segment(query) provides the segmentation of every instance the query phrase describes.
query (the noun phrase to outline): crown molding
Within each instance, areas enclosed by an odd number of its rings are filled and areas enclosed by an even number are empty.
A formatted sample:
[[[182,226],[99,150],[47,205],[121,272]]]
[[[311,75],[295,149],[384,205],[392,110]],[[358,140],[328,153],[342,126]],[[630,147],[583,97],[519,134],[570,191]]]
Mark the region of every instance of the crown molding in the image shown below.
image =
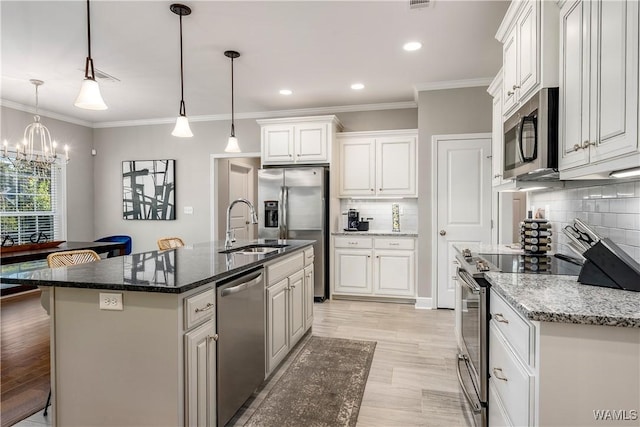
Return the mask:
[[[96,123],[89,122],[68,116],[57,113],[44,110],[38,109],[38,115],[61,121],[78,125],[86,127],[93,128]],[[21,111],[32,114],[36,114],[36,111],[34,107],[2,99],[0,99],[0,106],[1,106]]]
[[[257,112],[239,113],[234,114],[236,119],[258,119],[301,116],[355,112],[403,109],[417,109],[417,102],[413,101],[400,102],[354,105],[325,107]],[[175,117],[134,120],[103,122],[89,122],[56,113],[43,110],[39,110],[39,115],[91,128],[103,128],[126,127],[171,124],[175,123]],[[231,114],[220,114],[218,115],[211,115],[189,116],[189,122],[231,121]],[[35,114],[34,108],[0,98],[0,105],[17,110]]]
[[[489,86],[493,79],[493,77],[489,78],[481,78],[461,80],[457,80],[433,82],[418,84],[414,85],[414,94],[416,101],[418,98],[418,93],[424,91],[428,91],[452,89],[475,87],[485,87]]]
[[[315,115],[340,113],[347,112],[354,112],[417,108],[417,103],[413,101],[402,102],[371,104],[340,106],[325,107],[285,110],[280,110],[259,112],[235,113],[235,119],[263,119],[270,118]],[[175,117],[170,118],[165,118],[138,120],[123,121],[103,122],[93,124],[93,128],[103,128],[170,124],[175,123]],[[195,122],[228,121],[232,119],[230,114],[222,114],[218,115],[211,115],[189,116],[189,122]]]

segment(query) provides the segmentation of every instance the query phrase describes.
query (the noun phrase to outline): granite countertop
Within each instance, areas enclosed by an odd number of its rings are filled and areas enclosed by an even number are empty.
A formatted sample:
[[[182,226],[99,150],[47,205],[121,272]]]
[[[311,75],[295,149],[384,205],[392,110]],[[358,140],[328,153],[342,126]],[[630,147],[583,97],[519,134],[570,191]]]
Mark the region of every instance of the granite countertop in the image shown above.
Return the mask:
[[[182,293],[207,283],[236,275],[250,269],[313,244],[313,240],[269,240],[260,239],[252,241],[236,241],[232,247],[238,247],[258,243],[275,243],[289,245],[274,252],[264,255],[220,254],[224,247],[224,241],[200,243],[170,250],[146,252],[104,259],[100,261],[68,267],[38,269],[29,271],[21,271],[20,264],[3,265],[0,275],[0,283],[86,288],[96,289],[172,293]]]
[[[640,328],[640,292],[627,291],[589,285],[580,284],[574,276],[524,274],[488,272],[484,274],[492,285],[491,292],[497,292],[507,300],[513,307],[530,320],[548,322],[555,322]]]
[[[353,235],[364,236],[369,236],[392,237],[418,237],[417,231],[408,231],[394,232],[386,230],[371,230],[369,231],[342,231],[332,232],[331,234],[335,236],[343,236],[347,235],[349,236]]]

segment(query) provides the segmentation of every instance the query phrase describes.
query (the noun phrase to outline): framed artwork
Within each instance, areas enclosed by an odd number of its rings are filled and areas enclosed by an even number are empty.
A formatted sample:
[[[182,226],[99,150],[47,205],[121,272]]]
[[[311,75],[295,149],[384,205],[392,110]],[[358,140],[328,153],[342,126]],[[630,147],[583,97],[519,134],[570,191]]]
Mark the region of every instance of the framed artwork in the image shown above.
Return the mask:
[[[122,162],[123,202],[123,219],[132,220],[175,220],[175,159],[167,160],[131,160]]]

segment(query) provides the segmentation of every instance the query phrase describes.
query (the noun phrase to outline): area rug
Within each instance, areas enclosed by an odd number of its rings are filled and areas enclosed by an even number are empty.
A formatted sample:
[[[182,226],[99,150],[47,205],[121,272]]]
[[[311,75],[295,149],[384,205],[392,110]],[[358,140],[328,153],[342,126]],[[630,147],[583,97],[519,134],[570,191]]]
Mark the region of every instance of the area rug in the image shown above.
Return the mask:
[[[267,427],[293,426],[318,427],[355,426],[374,353],[376,342],[312,336],[305,345],[244,426]]]

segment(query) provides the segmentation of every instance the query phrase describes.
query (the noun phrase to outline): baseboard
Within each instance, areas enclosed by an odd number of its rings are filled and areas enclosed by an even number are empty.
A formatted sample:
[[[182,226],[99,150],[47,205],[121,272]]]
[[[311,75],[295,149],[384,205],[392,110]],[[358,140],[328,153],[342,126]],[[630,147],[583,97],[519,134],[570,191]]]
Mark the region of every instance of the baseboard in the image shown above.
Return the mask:
[[[424,298],[426,297],[417,297],[416,299],[415,308],[418,309],[433,309],[433,299],[430,297]]]

